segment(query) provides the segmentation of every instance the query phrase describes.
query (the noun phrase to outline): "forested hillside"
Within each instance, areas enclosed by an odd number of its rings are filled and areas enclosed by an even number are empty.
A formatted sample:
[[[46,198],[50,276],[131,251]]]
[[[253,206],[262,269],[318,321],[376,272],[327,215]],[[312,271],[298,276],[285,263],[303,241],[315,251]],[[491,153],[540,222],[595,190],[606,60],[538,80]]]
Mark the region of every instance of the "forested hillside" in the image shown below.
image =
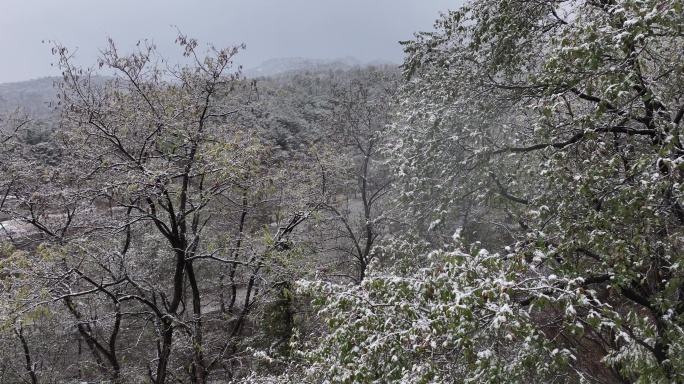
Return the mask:
[[[43,116],[51,113],[51,108],[45,103],[48,101],[56,101],[56,93],[53,86],[54,79],[48,77],[40,79],[22,82],[0,84],[0,112],[4,115],[14,112],[16,108],[21,107],[22,112],[35,116]]]
[[[403,66],[327,66],[282,72],[270,77],[247,77],[239,70],[240,47],[201,49],[196,40],[180,34],[176,43],[191,65],[170,67],[152,44],[142,42],[135,53],[122,53],[111,40],[94,67],[110,68],[116,75],[104,79],[74,61],[67,48],[55,43],[53,51],[64,76],[55,83],[58,97],[52,117],[6,111],[2,121],[0,303],[0,382],[302,383],[684,383],[684,276],[681,271],[684,237],[682,120],[684,116],[684,23],[681,0],[567,1],[475,1],[441,15],[433,30],[402,43],[407,54]]]

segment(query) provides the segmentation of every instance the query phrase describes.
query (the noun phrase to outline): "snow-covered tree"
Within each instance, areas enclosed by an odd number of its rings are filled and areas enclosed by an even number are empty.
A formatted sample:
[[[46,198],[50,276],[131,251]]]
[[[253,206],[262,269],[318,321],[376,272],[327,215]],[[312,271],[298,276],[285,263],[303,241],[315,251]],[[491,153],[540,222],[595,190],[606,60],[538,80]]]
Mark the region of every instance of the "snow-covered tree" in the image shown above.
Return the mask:
[[[431,261],[428,267],[412,269],[409,274],[371,268],[366,280],[359,287],[319,282],[304,282],[301,289],[313,295],[327,330],[320,339],[311,338],[297,346],[303,351],[294,355],[303,362],[291,365],[292,371],[276,380],[341,383],[378,383],[382,382],[421,383],[486,382],[562,382],[583,377],[570,363],[574,357],[571,351],[550,341],[533,320],[537,313],[516,304],[516,296],[524,293],[535,296],[547,289],[554,289],[555,280],[536,274],[523,274],[499,255],[481,251],[466,252],[460,248],[450,251],[435,251],[425,256]],[[573,288],[557,290],[573,298],[582,296]],[[583,326],[567,315],[567,323],[579,332]],[[566,306],[558,305],[569,313],[573,310],[571,300],[566,300]]]
[[[303,362],[290,363],[288,373],[277,380],[324,382],[684,382],[684,368],[679,357],[684,346],[684,281],[681,269],[684,236],[682,120],[684,116],[682,5],[681,0],[564,1],[476,0],[441,16],[434,32],[417,34],[414,41],[406,42],[405,83],[387,154],[395,160],[403,200],[416,224],[416,233],[397,235],[397,246],[382,247],[401,262],[389,269],[371,268],[362,286],[352,287],[315,282],[302,284],[316,298],[324,325],[320,335],[296,342]],[[453,244],[447,235],[463,227],[463,245]],[[423,236],[436,251],[424,252],[414,235]],[[501,250],[497,254],[480,250],[475,240]]]
[[[394,127],[398,138],[393,149],[404,184],[405,199],[424,222],[452,224],[459,211],[472,206],[482,221],[492,222],[511,239],[504,256],[509,264],[544,275],[555,282],[537,296],[514,293],[512,307],[538,308],[537,321],[549,344],[567,347],[575,368],[588,375],[612,376],[614,380],[650,382],[683,380],[684,369],[677,358],[681,350],[684,307],[681,266],[684,217],[682,205],[682,118],[684,114],[681,1],[504,1],[474,1],[441,17],[434,32],[418,34],[414,41],[406,42],[405,89],[400,121]],[[561,316],[553,309],[563,302],[571,303]],[[572,298],[565,293],[572,287],[582,293]],[[590,370],[589,359],[602,362]],[[469,284],[455,289],[467,292]],[[568,313],[576,320],[567,323]]]
[[[381,68],[369,67],[348,72],[345,80],[335,83],[332,87],[330,101],[332,108],[331,117],[327,123],[330,127],[322,133],[324,139],[333,149],[331,168],[321,165],[322,178],[327,184],[325,193],[333,196],[321,207],[331,215],[331,223],[323,226],[325,245],[338,255],[342,273],[349,273],[349,265],[353,266],[353,271],[349,276],[358,283],[364,279],[366,269],[376,255],[372,252],[374,247],[388,230],[391,215],[386,196],[391,192],[392,176],[385,165],[382,153],[385,132],[390,118],[391,99],[397,88],[397,72]]]
[[[233,70],[233,58],[241,47],[217,48],[209,45],[205,52],[195,40],[179,34],[177,41],[187,65],[170,65],[151,43],[142,41],[134,53],[124,55],[111,40],[97,63],[115,74],[106,80],[75,64],[73,54],[57,43],[53,49],[64,77],[58,84],[62,128],[54,137],[62,156],[57,165],[26,157],[14,134],[4,145],[2,211],[11,221],[1,229],[7,245],[0,262],[0,333],[17,347],[6,356],[17,368],[25,365],[16,351],[23,350],[26,357],[24,378],[73,379],[164,383],[174,381],[200,383],[241,373],[246,333],[254,344],[271,342],[257,328],[262,310],[282,298],[298,262],[297,252],[288,242],[295,240],[294,229],[305,220],[311,208],[306,200],[293,197],[306,174],[295,172],[302,167],[275,167],[270,158],[270,147],[257,126],[243,126],[231,118],[243,105],[232,101],[233,88],[243,85],[239,69]],[[270,325],[286,320],[288,314],[272,305]],[[54,323],[62,325],[50,335],[43,330]],[[7,380],[20,382],[19,368]],[[273,217],[281,218],[271,227]]]

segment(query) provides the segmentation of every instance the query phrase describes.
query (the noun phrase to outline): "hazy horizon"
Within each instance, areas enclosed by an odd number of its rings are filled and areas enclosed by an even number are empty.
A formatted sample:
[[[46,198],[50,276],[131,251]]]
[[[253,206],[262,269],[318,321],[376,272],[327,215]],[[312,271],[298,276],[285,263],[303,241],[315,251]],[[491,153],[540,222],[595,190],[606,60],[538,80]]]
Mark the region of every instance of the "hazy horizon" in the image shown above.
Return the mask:
[[[76,54],[76,62],[86,67],[94,65],[99,48],[106,45],[108,36],[115,40],[121,50],[127,52],[133,49],[137,41],[145,39],[152,40],[166,57],[180,56],[180,51],[173,44],[178,28],[182,33],[220,47],[246,43],[247,49],[236,56],[235,62],[246,68],[253,68],[270,59],[283,58],[333,59],[351,57],[365,63],[380,60],[401,63],[404,55],[398,41],[412,38],[414,32],[430,30],[441,12],[457,7],[460,2],[441,0],[376,0],[371,2],[363,0],[327,1],[295,0],[228,1],[208,0],[193,2],[151,0],[144,2],[125,0],[116,3],[116,7],[102,3],[95,6],[91,0],[35,0],[30,2],[9,3],[4,7],[9,19],[0,25],[0,33],[9,37],[0,41],[0,46],[6,59],[0,61],[0,83],[15,82],[60,75],[58,69],[49,65],[56,60],[51,54],[51,45],[42,41],[57,40]]]

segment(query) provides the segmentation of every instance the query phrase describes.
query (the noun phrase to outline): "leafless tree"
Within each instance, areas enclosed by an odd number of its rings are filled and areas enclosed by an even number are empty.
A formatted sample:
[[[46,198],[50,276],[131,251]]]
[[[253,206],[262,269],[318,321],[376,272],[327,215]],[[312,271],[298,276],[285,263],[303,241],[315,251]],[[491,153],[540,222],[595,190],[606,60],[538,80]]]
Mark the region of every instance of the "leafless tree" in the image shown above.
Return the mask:
[[[353,280],[359,282],[363,280],[368,266],[375,256],[373,248],[386,229],[391,215],[386,203],[383,207],[384,200],[392,188],[392,177],[383,164],[382,147],[385,138],[383,134],[390,121],[390,105],[393,93],[396,89],[397,76],[391,69],[370,68],[354,70],[349,75],[348,79],[335,84],[331,92],[332,112],[329,140],[336,149],[338,158],[337,163],[337,180],[331,180],[326,187],[332,197],[324,206],[325,211],[329,212],[333,223],[328,240],[334,250],[343,255],[342,259],[346,264],[350,259],[354,267]],[[324,166],[320,172],[325,173]]]

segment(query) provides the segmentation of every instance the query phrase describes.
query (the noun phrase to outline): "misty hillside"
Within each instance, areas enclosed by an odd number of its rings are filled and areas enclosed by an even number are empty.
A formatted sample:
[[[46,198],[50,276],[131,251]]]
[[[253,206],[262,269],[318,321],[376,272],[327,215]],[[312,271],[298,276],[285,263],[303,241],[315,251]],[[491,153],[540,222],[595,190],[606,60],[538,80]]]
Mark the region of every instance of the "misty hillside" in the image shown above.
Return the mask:
[[[50,77],[46,77],[27,81],[7,83],[0,84],[0,113],[4,114],[12,111],[18,108],[22,108],[25,113],[32,115],[43,116],[50,113],[51,109],[47,104],[48,101],[55,101],[57,92],[53,85],[56,78]]]
[[[57,92],[54,86],[55,77],[45,77],[37,79],[0,84],[0,114],[5,114],[13,112],[18,108],[22,108],[24,113],[35,116],[46,116],[52,111],[47,102],[57,100]],[[394,64],[386,61],[376,61],[369,63],[364,63],[352,57],[347,57],[329,60],[325,59],[311,59],[299,57],[292,58],[276,58],[267,60],[257,67],[249,68],[244,71],[244,75],[249,78],[256,77],[264,77],[291,74],[306,71],[317,72],[331,70],[336,71],[340,70],[344,71],[368,65],[381,66]]]
[[[34,116],[48,116],[51,111],[48,102],[57,100],[57,92],[54,86],[55,77],[46,77],[25,81],[0,84],[0,114],[6,114],[21,108],[23,113]],[[305,71],[316,72],[331,70],[336,71],[340,70],[344,71],[368,65],[381,66],[394,64],[387,61],[376,61],[369,63],[364,63],[352,57],[347,57],[335,59],[313,59],[297,57],[298,58],[275,58],[267,60],[259,66],[244,70],[244,75],[249,78],[274,76],[292,74]]]
[[[0,84],[0,114],[10,113],[18,108],[22,108],[24,113],[36,116],[44,116],[49,114],[51,109],[46,102],[57,100],[56,96],[57,92],[54,87],[55,76],[23,81]],[[348,70],[355,67],[362,66],[363,62],[351,57],[330,60],[299,58],[279,58],[269,59],[257,67],[247,69],[243,72],[246,77],[265,77],[305,71],[338,70]]]
[[[316,71],[332,69],[333,70],[346,70],[365,65],[362,62],[352,57],[348,57],[333,59],[313,59],[297,57],[295,58],[278,58],[270,59],[264,62],[259,66],[253,68],[249,68],[244,71],[245,76],[250,77],[263,77],[281,75],[291,72],[304,71]]]

